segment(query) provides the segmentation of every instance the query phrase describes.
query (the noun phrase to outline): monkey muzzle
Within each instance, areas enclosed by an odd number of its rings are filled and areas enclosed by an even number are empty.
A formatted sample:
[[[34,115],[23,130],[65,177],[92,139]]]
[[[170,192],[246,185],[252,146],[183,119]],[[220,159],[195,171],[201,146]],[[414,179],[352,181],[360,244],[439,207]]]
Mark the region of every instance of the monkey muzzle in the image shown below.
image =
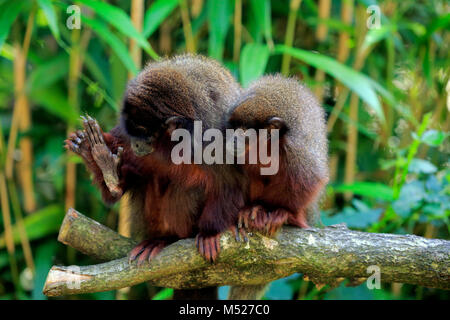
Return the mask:
[[[149,154],[153,152],[154,149],[152,145],[152,137],[144,139],[142,138],[131,137],[131,147],[136,156],[144,156]]]

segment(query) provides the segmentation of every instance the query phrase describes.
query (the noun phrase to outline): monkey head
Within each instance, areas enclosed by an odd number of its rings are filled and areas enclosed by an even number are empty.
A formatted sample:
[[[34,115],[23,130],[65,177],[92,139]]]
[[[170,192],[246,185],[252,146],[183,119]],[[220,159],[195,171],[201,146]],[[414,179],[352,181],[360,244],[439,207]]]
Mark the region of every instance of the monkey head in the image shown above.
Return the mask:
[[[167,150],[167,146],[172,144],[170,137],[174,129],[181,127],[189,127],[195,116],[195,106],[196,100],[193,94],[194,90],[190,88],[190,84],[185,80],[183,75],[172,69],[168,68],[145,68],[137,77],[129,82],[125,95],[123,105],[121,112],[121,121],[125,130],[130,137],[131,146],[136,155],[143,156],[162,150]]]

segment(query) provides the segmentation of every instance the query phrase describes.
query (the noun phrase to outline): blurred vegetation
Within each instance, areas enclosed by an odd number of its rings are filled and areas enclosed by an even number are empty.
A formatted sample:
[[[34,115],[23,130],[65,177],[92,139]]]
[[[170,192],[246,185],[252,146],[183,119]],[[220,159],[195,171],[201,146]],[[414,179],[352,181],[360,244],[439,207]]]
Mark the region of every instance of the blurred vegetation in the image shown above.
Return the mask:
[[[178,0],[130,1],[0,0],[0,197],[2,214],[0,218],[0,299],[47,299],[40,293],[47,273],[52,264],[93,264],[91,260],[56,242],[57,232],[66,208],[70,206],[113,228],[118,228],[119,206],[106,207],[78,158],[62,148],[67,133],[79,125],[78,115],[87,113],[97,118],[106,131],[114,127],[126,83],[147,61],[163,56],[186,52],[194,52],[210,56],[224,63],[244,86],[264,73],[281,73],[298,77],[311,87],[327,110],[330,147],[331,179],[323,205],[322,219],[326,225],[345,222],[352,228],[372,232],[409,233],[431,238],[449,239],[450,194],[449,145],[449,79],[450,9],[448,1],[292,0]],[[402,284],[383,284],[382,290],[368,290],[365,285],[354,288],[340,287],[331,291],[327,286],[318,289],[298,275],[273,282],[265,297],[270,299],[449,299],[449,292]],[[149,287],[143,284],[128,291],[110,292],[71,297],[75,299],[168,299],[173,290]],[[70,30],[67,26],[76,21],[76,10],[67,7],[75,3],[81,8],[81,29]],[[227,288],[220,289],[222,299]],[[377,11],[380,15],[377,28]]]

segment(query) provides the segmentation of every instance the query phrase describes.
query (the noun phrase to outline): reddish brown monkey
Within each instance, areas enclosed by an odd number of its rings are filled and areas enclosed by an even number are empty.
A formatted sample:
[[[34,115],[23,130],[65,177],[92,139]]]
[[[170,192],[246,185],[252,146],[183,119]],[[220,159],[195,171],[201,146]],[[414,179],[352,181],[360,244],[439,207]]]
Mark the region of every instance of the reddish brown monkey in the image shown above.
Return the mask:
[[[220,250],[219,238],[221,233],[231,227],[236,221],[238,212],[244,203],[239,170],[219,165],[187,164],[176,164],[171,161],[171,152],[176,143],[170,139],[173,130],[179,128],[185,129],[192,134],[195,120],[202,121],[203,129],[221,128],[224,111],[238,98],[241,90],[229,72],[213,60],[198,56],[184,55],[150,64],[128,85],[121,113],[120,124],[109,133],[102,133],[95,120],[87,118],[84,122],[85,130],[72,134],[66,142],[67,147],[83,157],[87,166],[94,174],[94,180],[99,187],[106,202],[115,202],[127,191],[131,197],[133,225],[141,226],[144,239],[130,254],[130,260],[142,261],[153,258],[164,246],[178,239],[196,236],[196,243],[200,253],[209,261],[215,261]]]
[[[269,133],[266,140],[262,139],[257,148],[265,148],[271,150],[271,130],[278,128],[279,157],[272,157],[272,161],[277,161],[278,171],[272,175],[261,175],[261,169],[270,166],[259,163],[242,165],[250,181],[249,196],[249,201],[244,209],[240,212],[239,221],[239,229],[243,226],[272,236],[285,222],[303,228],[312,224],[317,216],[317,210],[313,210],[319,194],[328,181],[327,146],[325,115],[323,109],[309,90],[294,79],[280,76],[265,76],[255,82],[244,92],[239,100],[229,111],[228,127],[236,129],[267,129]]]

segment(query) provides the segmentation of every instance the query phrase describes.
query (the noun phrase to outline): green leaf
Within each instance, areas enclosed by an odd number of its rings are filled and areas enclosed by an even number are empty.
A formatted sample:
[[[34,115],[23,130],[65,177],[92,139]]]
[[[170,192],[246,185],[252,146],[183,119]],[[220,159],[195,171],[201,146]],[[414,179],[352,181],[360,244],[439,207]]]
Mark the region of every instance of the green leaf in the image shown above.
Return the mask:
[[[146,12],[144,19],[143,35],[147,38],[151,36],[158,28],[167,16],[171,14],[172,11],[176,8],[178,4],[178,0],[158,0],[154,2]]]
[[[427,130],[423,135],[421,139],[421,141],[427,144],[427,145],[436,147],[442,144],[445,139],[448,136],[444,132],[436,130]]]
[[[37,66],[31,73],[27,79],[26,87],[28,92],[39,89],[45,88],[50,86],[67,75],[69,63],[67,54],[62,53],[47,62]]]
[[[82,20],[87,24],[112,48],[123,63],[130,72],[136,75],[138,71],[137,68],[128,52],[128,50],[124,43],[108,29],[107,25],[101,21],[96,19],[92,19],[82,16]]]
[[[365,196],[366,197],[378,199],[386,201],[393,201],[393,192],[392,188],[387,185],[381,183],[369,182],[356,182],[352,184],[348,184],[338,185],[332,189],[336,192],[351,192],[357,195]]]
[[[359,210],[359,208],[345,207],[343,211],[331,217],[324,216],[322,219],[325,225],[332,225],[336,224],[345,223],[348,227],[352,228],[356,228],[363,229],[368,227],[378,221],[384,209],[378,208],[372,209],[368,208],[364,208],[364,210]],[[359,201],[355,200],[354,199],[353,203],[356,207],[361,205],[355,205]]]
[[[259,29],[263,32],[265,38],[267,43],[271,46],[273,45],[272,35],[271,16],[271,5],[270,0],[251,0],[250,3],[252,12]]]
[[[34,284],[33,289],[31,293],[33,300],[47,300],[48,298],[43,294],[42,289],[44,286],[47,276],[48,271],[52,266],[52,260],[56,253],[58,248],[58,244],[55,240],[51,239],[41,244],[36,248],[35,259],[34,258],[35,264],[36,272],[34,280]]]
[[[436,172],[437,170],[436,166],[435,166],[430,162],[426,160],[420,159],[412,159],[409,165],[408,170],[410,172],[415,173],[419,173],[430,174]]]
[[[286,53],[315,67],[324,71],[340,81],[349,88],[359,95],[360,98],[371,107],[380,120],[384,123],[385,119],[383,110],[375,91],[374,81],[362,73],[352,69],[327,56],[296,48],[293,48],[282,45],[277,45],[275,48],[275,54],[281,54]]]
[[[231,12],[231,6],[229,1],[217,0],[209,0],[207,5],[208,5],[209,34],[209,42],[208,53],[211,57],[220,61],[222,60],[226,35],[229,27],[229,19]]]
[[[240,79],[243,87],[246,87],[251,81],[255,80],[261,76],[264,72],[267,64],[270,52],[268,46],[255,43],[246,44],[242,50],[239,67]]]
[[[0,49],[1,49],[9,33],[10,28],[12,24],[15,20],[23,8],[27,1],[8,1],[0,7]]]
[[[123,34],[136,40],[139,45],[155,60],[159,59],[159,57],[156,53],[151,47],[149,43],[143,35],[135,29],[129,17],[123,10],[119,8],[104,2],[97,1],[91,0],[79,0],[79,2],[84,4],[92,9],[98,15],[108,22],[116,28]]]
[[[32,101],[38,104],[50,113],[62,119],[68,123],[73,124],[78,120],[78,114],[70,105],[67,100],[67,96],[59,89],[52,87],[47,87],[49,88],[34,90],[30,93],[30,97]]]
[[[59,229],[64,216],[64,211],[62,207],[58,205],[51,205],[36,212],[24,218],[24,223],[26,232],[29,240],[33,240],[40,239],[50,234],[57,232]],[[16,224],[12,229],[14,243],[16,244],[20,243],[20,239],[19,230]],[[0,249],[3,249],[5,246],[5,237],[3,233],[0,237]]]
[[[170,288],[165,288],[160,291],[154,296],[153,295],[152,300],[167,300],[171,298],[172,298],[174,289]]]
[[[393,29],[390,25],[383,25],[379,28],[377,28],[369,29],[364,39],[362,46],[362,50],[365,50],[376,43],[386,38],[392,33]]]
[[[57,17],[53,6],[50,0],[38,0],[38,2],[45,15],[46,18],[50,29],[55,38],[58,39],[60,38],[60,34],[57,21]]]

